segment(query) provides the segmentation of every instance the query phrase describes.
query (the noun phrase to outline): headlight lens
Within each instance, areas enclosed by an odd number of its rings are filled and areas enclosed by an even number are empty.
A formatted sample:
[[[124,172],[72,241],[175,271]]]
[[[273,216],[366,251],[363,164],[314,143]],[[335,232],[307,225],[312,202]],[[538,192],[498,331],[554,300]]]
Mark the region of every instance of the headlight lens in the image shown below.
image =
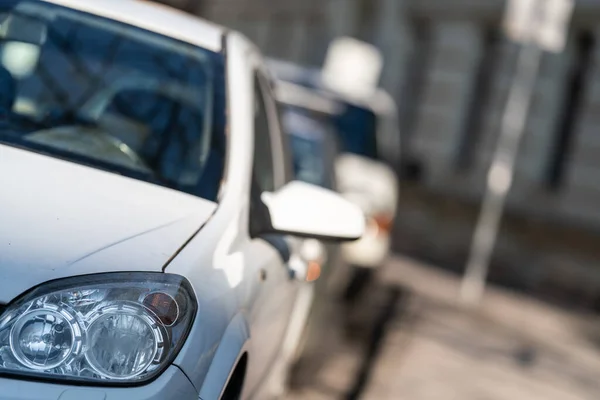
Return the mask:
[[[171,363],[185,340],[196,312],[196,301],[189,285],[182,277],[167,274],[151,273],[118,273],[67,279],[40,286],[9,306],[0,318],[0,372],[51,377],[57,379],[83,380],[88,382],[121,383],[141,382],[153,378]]]

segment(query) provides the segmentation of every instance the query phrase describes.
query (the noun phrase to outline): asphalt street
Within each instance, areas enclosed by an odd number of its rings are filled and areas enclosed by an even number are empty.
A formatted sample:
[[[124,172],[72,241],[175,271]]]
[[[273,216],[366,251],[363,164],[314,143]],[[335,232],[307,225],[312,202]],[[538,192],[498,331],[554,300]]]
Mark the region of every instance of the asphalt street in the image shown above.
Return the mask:
[[[560,309],[512,292],[495,288],[488,290],[484,303],[476,310],[465,310],[456,302],[459,280],[457,276],[403,258],[394,258],[386,265],[379,278],[355,312],[349,328],[332,330],[333,339],[323,350],[325,361],[311,371],[311,379],[304,381],[288,398],[293,400],[358,399],[380,400],[395,399],[430,400],[498,400],[502,399],[531,400],[597,400],[600,395],[600,324],[597,317]]]

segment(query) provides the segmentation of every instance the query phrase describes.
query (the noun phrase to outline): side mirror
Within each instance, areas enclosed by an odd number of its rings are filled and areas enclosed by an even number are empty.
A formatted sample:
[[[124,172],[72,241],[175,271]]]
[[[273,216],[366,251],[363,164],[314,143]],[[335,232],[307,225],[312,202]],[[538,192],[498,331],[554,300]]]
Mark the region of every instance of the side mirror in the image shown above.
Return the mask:
[[[364,215],[360,209],[334,192],[314,185],[298,181],[292,181],[274,193],[264,192],[261,197],[263,202],[269,210],[272,231],[296,236],[335,241],[350,241],[359,239],[363,234],[365,227]]]

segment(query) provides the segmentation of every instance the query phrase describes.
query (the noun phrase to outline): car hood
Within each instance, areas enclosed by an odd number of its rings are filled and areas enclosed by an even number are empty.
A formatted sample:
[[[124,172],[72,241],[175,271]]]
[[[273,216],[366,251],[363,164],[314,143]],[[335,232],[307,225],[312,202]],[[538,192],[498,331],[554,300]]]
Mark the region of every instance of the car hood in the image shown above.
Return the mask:
[[[117,271],[162,271],[163,267],[194,233],[210,218],[216,207],[215,203],[145,182],[27,151],[0,145],[0,277],[0,302],[7,302],[32,287],[47,281],[68,276]]]

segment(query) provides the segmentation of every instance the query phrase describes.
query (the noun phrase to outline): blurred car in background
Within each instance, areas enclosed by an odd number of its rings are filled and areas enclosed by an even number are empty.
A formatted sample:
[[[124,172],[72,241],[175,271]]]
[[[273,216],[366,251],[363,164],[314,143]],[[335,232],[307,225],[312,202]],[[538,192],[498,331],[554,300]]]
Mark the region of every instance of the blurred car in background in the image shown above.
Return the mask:
[[[378,90],[370,96],[359,98],[352,98],[329,89],[323,82],[320,70],[296,65],[292,63],[270,59],[267,63],[279,80],[308,88],[338,104],[337,110],[331,116],[340,148],[340,154],[337,158],[335,165],[337,188],[345,197],[361,207],[365,215],[367,225],[365,234],[360,240],[341,246],[345,260],[353,266],[353,277],[346,293],[346,298],[350,299],[359,294],[364,285],[369,282],[374,270],[384,262],[388,255],[391,244],[391,231],[396,213],[398,198],[398,182],[394,167],[400,165],[400,139],[396,107],[392,98],[384,90]]]
[[[280,112],[283,130],[287,135],[290,151],[290,155],[295,178],[333,191],[338,191],[336,172],[335,168],[340,152],[340,145],[335,132],[335,126],[331,118],[338,109],[338,103],[304,87],[286,82],[278,81],[275,85],[275,92]],[[312,251],[306,251],[306,256],[313,254],[323,254],[323,260],[327,261],[321,272],[318,287],[328,282],[332,290],[343,286],[342,270],[334,267],[340,262],[339,245],[334,243],[322,243],[323,247],[318,253],[315,246],[311,246]]]
[[[341,246],[345,260],[355,267],[353,271],[354,275],[346,293],[346,299],[355,298],[372,278],[374,271],[384,263],[388,256],[391,246],[391,236],[398,200],[398,184],[397,177],[391,166],[383,161],[383,156],[386,140],[386,136],[398,134],[395,113],[390,112],[392,101],[384,92],[377,92],[374,97],[360,100],[343,98],[338,100],[344,105],[344,110],[334,119],[342,147],[342,153],[336,163],[336,174],[338,182],[338,189],[346,198],[359,206],[364,213],[366,220],[366,229],[362,239]],[[388,154],[395,150],[390,148]]]
[[[365,228],[361,210],[332,191],[304,182],[292,181],[270,78],[258,49],[242,35],[165,7],[132,0],[53,1],[5,0],[0,5],[0,221],[0,399],[174,399],[233,400],[250,398],[265,399],[279,392],[288,360],[283,349],[302,327],[294,325],[300,289],[305,282],[294,236],[345,241],[359,238]]]
[[[331,99],[305,87],[278,80],[275,84],[275,92],[279,105],[283,129],[287,133],[294,167],[294,173],[296,179],[332,190],[337,190],[337,181],[335,167],[339,152],[339,145],[332,116],[339,111],[339,104]],[[304,325],[304,329],[297,341],[293,357],[296,367],[295,372],[301,374],[304,380],[312,373],[316,373],[321,360],[322,350],[328,336],[334,328],[333,322],[339,315],[337,301],[345,291],[350,278],[348,265],[341,256],[339,244],[322,242],[315,239],[307,239],[300,246],[300,253],[306,263],[313,263],[320,270],[319,279],[301,289],[304,293],[300,295],[309,306],[303,308],[306,312]]]

